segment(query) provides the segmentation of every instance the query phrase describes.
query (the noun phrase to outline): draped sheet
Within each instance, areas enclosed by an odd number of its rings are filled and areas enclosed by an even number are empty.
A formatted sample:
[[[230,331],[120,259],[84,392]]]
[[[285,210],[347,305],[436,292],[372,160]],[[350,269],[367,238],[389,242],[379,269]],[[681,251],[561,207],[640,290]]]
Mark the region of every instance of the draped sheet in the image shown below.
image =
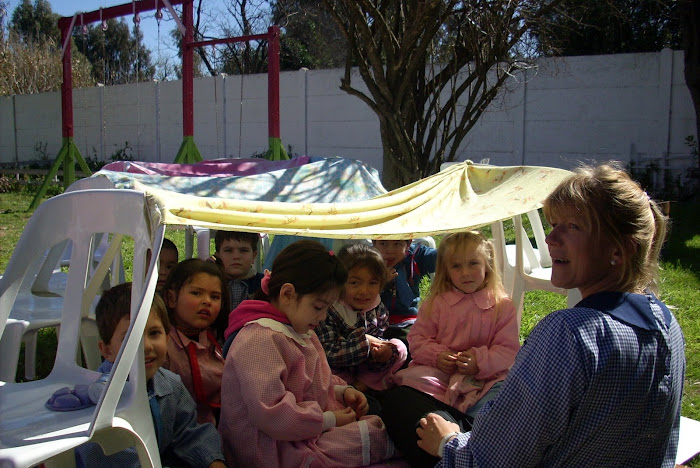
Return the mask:
[[[245,189],[228,187],[215,190],[199,178],[173,177],[156,180],[151,176],[117,173],[106,174],[117,186],[141,190],[153,197],[164,215],[163,222],[167,224],[204,226],[208,228],[328,238],[342,238],[407,239],[477,228],[539,207],[548,194],[571,173],[567,170],[543,167],[519,166],[510,167],[475,165],[468,161],[451,166],[437,174],[387,193],[376,193],[366,200],[345,201],[360,196],[358,185],[354,187],[344,179],[343,171],[334,166],[332,158],[326,162],[328,173],[322,176],[301,171],[314,164],[252,176],[264,179],[255,183],[249,180],[238,181]],[[313,189],[306,185],[310,178],[315,184]],[[362,186],[365,196],[373,191]],[[355,166],[350,172],[362,171]],[[374,187],[374,191],[381,192],[380,187]]]

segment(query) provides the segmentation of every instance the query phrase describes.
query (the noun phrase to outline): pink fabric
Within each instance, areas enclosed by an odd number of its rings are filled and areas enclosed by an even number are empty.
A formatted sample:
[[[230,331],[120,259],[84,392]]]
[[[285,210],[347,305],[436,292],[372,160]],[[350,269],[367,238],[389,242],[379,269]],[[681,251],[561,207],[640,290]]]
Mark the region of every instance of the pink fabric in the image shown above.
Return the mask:
[[[310,158],[306,156],[301,156],[293,159],[281,161],[272,161],[254,158],[246,159],[228,159],[208,160],[193,164],[160,163],[137,161],[116,161],[105,165],[103,169],[118,172],[123,172],[152,175],[179,176],[205,176],[209,177],[228,176],[241,176],[258,174],[297,167],[309,163]]]
[[[195,394],[191,368],[186,348],[192,340],[180,332],[173,326],[170,330],[168,344],[168,356],[163,367],[179,375],[183,383],[197,404],[197,421],[201,423],[210,422],[215,425],[214,409],[208,404],[198,401]],[[218,406],[221,400],[220,393],[224,362],[222,355],[214,343],[210,343],[206,330],[199,333],[198,342],[194,342],[197,350],[197,360],[199,364],[203,387],[208,402]]]
[[[303,345],[285,334],[257,323],[249,323],[238,333],[227,356],[222,385],[222,408],[219,429],[228,466],[294,467],[360,466],[379,462],[388,457],[389,442],[383,422],[376,416],[366,416],[360,421],[323,431],[323,412],[343,409],[343,404],[335,399],[334,386],[346,383],[331,373],[321,345],[315,334],[311,333]],[[364,445],[360,425],[367,426],[367,438]],[[363,447],[368,455],[368,460],[363,461]]]
[[[240,329],[248,322],[262,318],[269,318],[285,324],[291,323],[287,317],[268,302],[259,300],[245,300],[235,309],[229,315],[229,323],[224,335],[226,340],[234,332]]]
[[[520,347],[516,314],[511,299],[503,299],[497,308],[494,299],[489,291],[483,290],[472,294],[450,291],[435,298],[429,317],[421,310],[407,337],[413,360],[409,363],[409,367],[396,373],[394,380],[397,385],[406,385],[426,393],[464,412],[478,401],[496,382],[504,380]],[[437,355],[444,351],[458,352],[474,349],[479,370],[475,376],[467,376],[457,373],[449,375],[436,368]]]

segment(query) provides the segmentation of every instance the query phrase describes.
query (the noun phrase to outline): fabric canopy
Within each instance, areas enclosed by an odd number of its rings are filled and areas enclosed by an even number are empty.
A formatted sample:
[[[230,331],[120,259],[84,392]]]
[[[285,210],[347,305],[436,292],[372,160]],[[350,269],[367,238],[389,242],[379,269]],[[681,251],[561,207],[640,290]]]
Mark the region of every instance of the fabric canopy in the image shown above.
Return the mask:
[[[202,197],[166,190],[162,186],[150,185],[144,180],[132,180],[132,188],[144,191],[155,199],[163,213],[163,222],[167,224],[194,225],[216,229],[329,238],[343,238],[406,239],[473,229],[538,208],[549,193],[571,173],[562,169],[524,166],[504,167],[476,165],[468,161],[448,167],[439,173],[396,190],[361,201],[343,202],[284,202],[252,200],[241,197],[231,198]]]

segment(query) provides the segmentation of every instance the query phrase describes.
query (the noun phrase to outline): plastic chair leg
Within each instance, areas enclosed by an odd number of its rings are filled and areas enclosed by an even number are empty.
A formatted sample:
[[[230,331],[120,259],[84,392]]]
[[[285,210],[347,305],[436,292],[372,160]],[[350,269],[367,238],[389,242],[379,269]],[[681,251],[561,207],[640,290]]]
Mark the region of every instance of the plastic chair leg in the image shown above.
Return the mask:
[[[0,360],[0,381],[7,382],[15,382],[22,338],[24,333],[25,325],[23,322],[14,322],[10,320],[7,323],[0,341],[0,356],[3,356]]]

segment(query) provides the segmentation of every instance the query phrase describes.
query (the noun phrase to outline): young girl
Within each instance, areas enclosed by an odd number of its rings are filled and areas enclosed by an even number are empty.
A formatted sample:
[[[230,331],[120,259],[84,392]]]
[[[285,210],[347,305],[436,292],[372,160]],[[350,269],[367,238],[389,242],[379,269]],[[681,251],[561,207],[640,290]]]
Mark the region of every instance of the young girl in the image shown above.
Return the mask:
[[[178,264],[169,275],[164,286],[164,296],[171,322],[174,326],[170,329],[168,345],[168,357],[163,367],[177,373],[197,404],[198,422],[206,422],[217,423],[220,406],[220,391],[224,362],[221,352],[220,342],[229,314],[220,312],[229,310],[228,293],[220,267],[213,263],[198,259],[188,259]]]
[[[380,293],[386,280],[386,270],[382,257],[377,250],[367,244],[351,244],[343,247],[338,253],[338,258],[348,270],[348,278],[341,298],[330,307],[326,320],[320,324],[317,333],[325,351],[330,366],[333,372],[359,389],[371,388],[377,390],[384,390],[393,384],[392,376],[406,362],[407,352],[405,344],[397,339],[383,340],[382,336],[389,323],[389,314],[380,297]]]
[[[424,392],[472,417],[476,416],[482,405],[497,395],[500,382],[505,379],[519,349],[519,340],[515,308],[504,292],[499,273],[494,266],[493,245],[478,232],[465,232],[446,236],[439,246],[436,273],[429,295],[421,309],[417,320],[407,337],[413,359],[408,368],[395,374],[395,382]]]
[[[367,401],[363,394],[332,374],[317,336],[313,331],[325,318],[329,306],[336,301],[348,275],[341,262],[318,242],[303,240],[287,246],[274,260],[272,272],[266,270],[257,299],[244,301],[230,315],[226,336],[234,336],[226,360],[222,385],[222,403],[219,429],[228,463],[234,466],[296,467],[359,466],[375,463],[391,456],[393,449],[380,418],[376,416],[363,417],[367,411]]]

